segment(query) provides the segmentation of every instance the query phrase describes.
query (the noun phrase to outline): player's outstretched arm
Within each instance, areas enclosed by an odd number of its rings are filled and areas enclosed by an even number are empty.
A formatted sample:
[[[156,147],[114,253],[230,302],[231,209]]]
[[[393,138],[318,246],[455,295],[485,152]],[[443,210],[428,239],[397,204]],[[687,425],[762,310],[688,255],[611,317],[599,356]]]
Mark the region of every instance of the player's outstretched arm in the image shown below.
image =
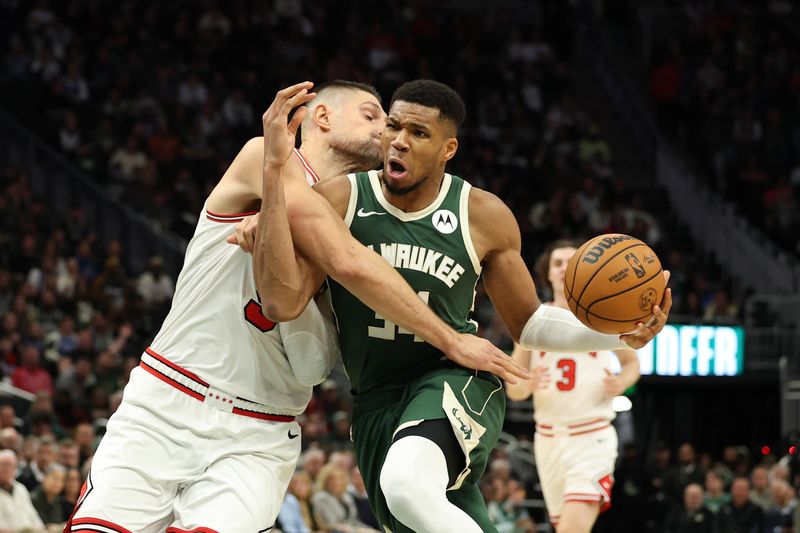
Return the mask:
[[[506,205],[493,194],[477,189],[472,189],[469,202],[471,232],[476,249],[483,261],[483,279],[486,290],[496,309],[503,319],[513,338],[525,349],[555,352],[579,352],[638,348],[650,341],[665,325],[671,302],[668,290],[663,311],[656,306],[650,322],[646,325],[641,325],[632,334],[620,336],[598,333],[584,326],[570,311],[556,307],[541,305],[536,294],[534,283],[520,254],[521,240],[519,228],[513,215]]]

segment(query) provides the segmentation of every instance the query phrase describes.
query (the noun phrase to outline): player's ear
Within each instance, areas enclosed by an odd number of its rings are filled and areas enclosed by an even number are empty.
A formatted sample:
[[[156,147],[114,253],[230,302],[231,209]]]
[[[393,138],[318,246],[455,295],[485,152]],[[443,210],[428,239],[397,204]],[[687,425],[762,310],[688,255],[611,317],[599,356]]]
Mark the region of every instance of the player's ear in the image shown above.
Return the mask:
[[[318,128],[325,132],[329,131],[331,127],[331,116],[330,109],[323,103],[319,103],[312,109],[312,119]]]
[[[458,147],[458,139],[455,137],[451,137],[445,142],[444,149],[444,157],[445,161],[448,161],[454,157],[457,151]]]

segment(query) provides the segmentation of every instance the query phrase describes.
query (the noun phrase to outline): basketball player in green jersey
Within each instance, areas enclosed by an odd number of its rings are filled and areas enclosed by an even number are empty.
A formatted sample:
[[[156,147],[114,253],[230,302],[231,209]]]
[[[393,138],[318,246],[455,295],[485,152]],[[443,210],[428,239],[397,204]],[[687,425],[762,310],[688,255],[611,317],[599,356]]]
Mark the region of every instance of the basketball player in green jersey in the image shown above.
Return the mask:
[[[511,212],[497,197],[445,172],[445,166],[458,150],[457,131],[464,116],[463,102],[452,89],[435,81],[419,80],[405,84],[395,92],[383,134],[384,170],[353,174],[319,183],[315,188],[345,220],[354,236],[395,267],[437,315],[459,332],[476,332],[476,324],[470,320],[477,280],[482,275],[485,288],[512,335],[525,347],[556,351],[613,349],[644,346],[664,327],[672,300],[668,290],[662,308],[654,306],[651,320],[624,336],[603,335],[586,329],[569,311],[540,305],[532,279],[521,258],[519,229]],[[476,483],[483,472],[502,425],[505,403],[501,381],[492,373],[471,371],[444,358],[442,353],[363,304],[334,281],[329,282],[344,362],[354,391],[353,434],[357,457],[377,519],[390,531],[449,532],[495,531]],[[302,230],[303,219],[315,217],[305,206],[290,201],[291,195],[262,211],[255,227],[255,256],[264,251],[258,276],[273,295],[280,293],[286,302],[273,298],[269,307],[292,310],[312,296],[321,277],[302,256],[302,242],[295,251],[292,236]],[[296,167],[288,162],[297,124],[286,121],[292,105],[287,99],[280,112],[265,120],[265,189],[270,183],[280,195],[299,184]]]

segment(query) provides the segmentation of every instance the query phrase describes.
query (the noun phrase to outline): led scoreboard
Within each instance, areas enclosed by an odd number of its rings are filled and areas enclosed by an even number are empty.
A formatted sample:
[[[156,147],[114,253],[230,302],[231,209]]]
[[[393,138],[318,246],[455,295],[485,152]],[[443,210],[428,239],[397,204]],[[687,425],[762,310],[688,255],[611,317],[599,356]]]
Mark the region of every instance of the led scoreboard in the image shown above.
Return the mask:
[[[742,374],[744,365],[744,332],[741,327],[700,325],[666,325],[656,338],[643,348],[637,351],[642,375],[667,376],[736,376]]]

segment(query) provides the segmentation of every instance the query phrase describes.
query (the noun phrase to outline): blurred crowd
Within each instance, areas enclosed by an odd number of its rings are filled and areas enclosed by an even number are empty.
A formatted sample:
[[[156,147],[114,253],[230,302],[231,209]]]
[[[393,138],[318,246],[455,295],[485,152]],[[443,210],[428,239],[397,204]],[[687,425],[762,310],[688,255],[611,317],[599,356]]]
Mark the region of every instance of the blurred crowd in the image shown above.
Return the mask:
[[[680,29],[655,47],[650,78],[650,93],[661,127],[683,144],[699,165],[710,186],[734,201],[741,213],[761,226],[771,238],[796,254],[800,254],[800,46],[796,34],[800,19],[800,8],[795,2],[770,1],[712,2],[678,2],[673,9],[685,12]]]
[[[787,447],[779,457],[765,448],[757,463],[746,447],[725,446],[718,457],[697,452],[691,443],[683,443],[675,454],[665,443],[657,443],[649,459],[644,462],[634,445],[624,445],[616,468],[611,510],[601,517],[597,531],[604,533],[619,533],[637,531],[659,533],[800,533],[800,511],[796,492],[800,486],[800,467],[795,446]]]
[[[89,0],[16,2],[0,1],[3,59],[0,82],[4,105],[114,196],[149,216],[167,231],[189,238],[206,195],[243,142],[259,132],[259,117],[277,88],[298,80],[354,79],[375,84],[387,99],[399,82],[430,75],[449,83],[464,96],[469,112],[453,171],[502,197],[515,212],[523,233],[525,258],[530,265],[546,243],[558,237],[585,237],[605,232],[626,232],[648,241],[671,269],[677,314],[689,320],[736,320],[741,314],[741,295],[734,292],[718,267],[695,252],[691,240],[669,213],[659,193],[615,174],[613,150],[594,120],[571,97],[568,63],[572,43],[569,3],[553,0],[526,3],[500,2],[490,8],[477,1],[440,5],[430,0],[376,3],[367,9],[348,9],[358,2],[279,0],[272,2],[98,2]],[[159,257],[152,257],[145,272],[132,272],[122,259],[125,242],[98,242],[81,204],[60,215],[30,192],[26,170],[0,163],[0,359],[1,386],[20,389],[30,402],[0,396],[0,447],[14,452],[0,455],[0,484],[8,493],[15,479],[27,489],[44,523],[59,523],[73,505],[106,422],[118,404],[129,373],[166,314],[174,288],[174,273],[165,272]],[[319,387],[301,420],[305,450],[303,468],[294,481],[280,522],[287,532],[301,519],[310,531],[366,531],[375,525],[364,504],[363,486],[353,463],[349,437],[349,396],[344,381],[331,378]],[[531,531],[535,521],[520,503],[536,488],[506,471],[500,449],[496,465],[483,482],[484,495],[501,531]],[[511,347],[507,332],[482,292],[475,309],[484,335],[503,347]]]

